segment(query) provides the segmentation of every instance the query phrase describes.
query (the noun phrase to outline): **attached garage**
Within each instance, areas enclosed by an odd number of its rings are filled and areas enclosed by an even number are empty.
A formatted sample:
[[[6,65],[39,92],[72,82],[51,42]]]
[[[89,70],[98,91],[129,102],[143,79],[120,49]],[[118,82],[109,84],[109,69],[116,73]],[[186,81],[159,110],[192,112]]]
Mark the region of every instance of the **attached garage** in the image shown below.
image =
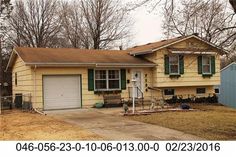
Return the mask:
[[[143,80],[143,86],[145,82],[146,88],[152,81],[152,68],[156,66],[156,64],[141,58],[130,55],[128,51],[124,50],[91,50],[67,48],[36,48],[18,47],[13,50],[8,64],[7,69],[12,71],[12,90],[14,96],[19,93],[28,97],[32,104],[33,108],[40,111],[49,110],[71,109],[82,108],[90,108],[96,103],[103,102],[103,94],[120,93],[122,98],[128,99],[129,95],[129,87],[132,79],[131,73],[132,69],[142,69],[144,79]],[[149,97],[152,93],[147,90],[144,94]]]
[[[80,75],[56,75],[54,76],[43,76],[43,98],[44,110],[63,109],[68,109],[81,108],[81,79]]]

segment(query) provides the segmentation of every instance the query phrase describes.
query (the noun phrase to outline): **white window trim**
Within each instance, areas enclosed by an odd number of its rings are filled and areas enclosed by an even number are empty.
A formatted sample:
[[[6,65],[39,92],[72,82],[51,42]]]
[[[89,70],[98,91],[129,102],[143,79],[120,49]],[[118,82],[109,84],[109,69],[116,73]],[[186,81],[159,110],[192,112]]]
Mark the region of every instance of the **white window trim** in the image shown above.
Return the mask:
[[[96,70],[94,70],[94,88],[96,91],[107,90],[107,70],[103,69],[97,69],[97,71],[102,71],[100,70],[106,71],[106,79],[96,79]],[[106,89],[96,89],[96,80],[105,80],[106,82]]]
[[[110,90],[120,90],[121,88],[121,73],[120,69],[108,69],[107,72],[107,89]],[[111,89],[109,87],[109,80],[118,80],[116,79],[109,79],[109,70],[117,70],[119,73],[119,79],[118,77],[119,84],[119,88]]]
[[[121,90],[121,70],[119,69],[94,69],[94,91],[110,91]],[[119,71],[119,88],[109,89],[109,80],[118,80],[116,79],[109,79],[109,73],[108,71],[111,70],[115,70]],[[96,80],[106,80],[106,89],[96,89]],[[95,74],[96,76],[96,71],[100,71],[98,70],[102,70],[106,71],[106,79],[96,79],[96,78]]]
[[[202,74],[212,74],[211,67],[211,56],[202,56]],[[207,64],[203,64],[203,59],[204,57],[208,57],[210,61],[209,64],[210,68],[210,72],[209,73],[205,73],[203,69],[203,65],[209,65]]]
[[[169,57],[169,74],[172,75],[179,75],[180,73],[180,68],[179,59],[179,55],[172,55],[170,56]],[[171,70],[171,65],[177,65],[175,64],[170,64],[170,57],[177,57],[178,59],[178,73],[172,73]]]
[[[165,89],[164,90],[164,96],[174,96],[175,94],[175,89],[173,88],[167,88]],[[174,90],[174,94],[172,95],[167,95],[165,94],[165,90]]]

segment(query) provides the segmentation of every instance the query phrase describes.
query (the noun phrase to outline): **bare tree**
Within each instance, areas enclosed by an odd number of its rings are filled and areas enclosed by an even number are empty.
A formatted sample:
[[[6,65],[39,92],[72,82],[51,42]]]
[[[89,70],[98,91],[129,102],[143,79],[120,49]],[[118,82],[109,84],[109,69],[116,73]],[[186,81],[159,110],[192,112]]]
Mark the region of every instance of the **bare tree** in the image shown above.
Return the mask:
[[[41,47],[53,47],[58,46],[58,42],[60,41],[59,35],[61,28],[61,20],[59,12],[59,4],[57,0],[26,0],[24,1],[20,0],[16,0],[14,6],[14,10],[10,19],[9,22],[11,26],[12,30],[11,32],[12,40],[17,46]]]
[[[85,40],[91,41],[90,46],[91,44],[93,49],[101,49],[112,48],[116,42],[125,38],[129,35],[129,28],[130,22],[128,18],[128,13],[126,9],[122,6],[122,2],[119,0],[89,0],[85,1],[80,1],[80,7],[83,19],[82,20],[82,27],[84,34],[85,32],[84,36],[88,36],[90,38]]]
[[[164,20],[163,28],[165,32],[164,32],[167,37],[179,35],[187,35],[195,33],[199,33],[199,36],[210,42],[214,43],[220,47],[229,48],[233,45],[236,39],[236,20],[235,15],[232,11],[228,9],[228,2],[217,0],[181,0],[180,5],[173,3],[172,9],[165,8],[164,15],[165,19]]]
[[[92,48],[92,41],[90,36],[88,32],[86,31],[89,29],[85,28],[84,19],[82,12],[80,8],[80,4],[78,1],[74,1],[70,3],[66,2],[62,2],[61,6],[62,12],[62,18],[63,34],[66,39],[68,39],[69,43],[68,47],[80,48],[84,48],[89,49],[91,46]]]
[[[4,51],[5,47],[4,42],[6,40],[6,36],[8,28],[5,24],[7,19],[8,19],[12,10],[12,6],[10,2],[10,0],[0,0],[0,115],[1,113],[1,109],[2,105],[1,104],[2,97],[3,91],[2,93],[3,88],[4,72],[3,74],[4,65],[3,67],[4,57]]]

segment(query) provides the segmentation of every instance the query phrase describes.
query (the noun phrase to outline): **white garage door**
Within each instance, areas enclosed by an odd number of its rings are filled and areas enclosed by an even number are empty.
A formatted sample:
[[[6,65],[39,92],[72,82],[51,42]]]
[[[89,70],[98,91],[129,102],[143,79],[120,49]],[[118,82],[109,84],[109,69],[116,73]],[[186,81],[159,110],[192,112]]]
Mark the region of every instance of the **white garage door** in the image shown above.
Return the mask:
[[[80,89],[81,84],[80,81],[81,81],[79,76],[44,76],[43,79],[43,85],[44,105],[44,110],[57,109],[61,109],[80,108],[81,106],[81,93]]]

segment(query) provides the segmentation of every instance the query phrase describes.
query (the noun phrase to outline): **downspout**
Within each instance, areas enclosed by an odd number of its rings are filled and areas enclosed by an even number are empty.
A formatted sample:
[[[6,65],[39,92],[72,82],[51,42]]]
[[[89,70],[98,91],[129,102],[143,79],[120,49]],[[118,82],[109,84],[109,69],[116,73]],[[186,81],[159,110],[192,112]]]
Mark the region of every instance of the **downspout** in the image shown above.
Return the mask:
[[[35,64],[34,68],[33,72],[34,70],[34,105],[31,106],[34,106],[36,103],[36,72],[37,66]],[[35,107],[33,107],[33,108],[34,108]]]
[[[34,104],[36,104],[36,71],[37,67],[35,64],[34,68],[33,72],[34,70]],[[33,107],[33,104],[32,106],[33,110],[38,113],[44,115],[46,115],[44,112],[40,111],[37,109]]]

